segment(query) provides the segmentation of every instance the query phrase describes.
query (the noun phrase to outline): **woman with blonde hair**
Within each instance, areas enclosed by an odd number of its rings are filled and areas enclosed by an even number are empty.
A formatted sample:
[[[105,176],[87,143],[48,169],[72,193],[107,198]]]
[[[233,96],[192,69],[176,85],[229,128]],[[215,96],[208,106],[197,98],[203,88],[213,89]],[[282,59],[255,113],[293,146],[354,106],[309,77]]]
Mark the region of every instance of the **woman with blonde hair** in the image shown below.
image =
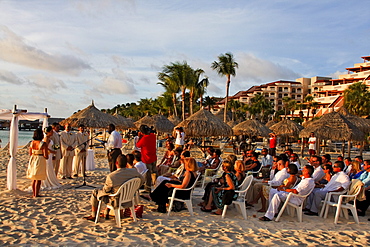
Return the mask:
[[[353,161],[352,164],[352,168],[349,174],[348,174],[350,179],[357,179],[361,176],[360,175],[365,171],[361,169],[361,166],[359,162],[357,161]]]
[[[245,169],[244,163],[240,160],[236,160],[234,166],[235,174],[238,180],[238,181],[240,185],[243,181],[246,175],[245,172],[244,168]]]
[[[182,189],[185,188],[189,188],[193,185],[195,181],[197,176],[197,172],[198,168],[197,163],[194,158],[186,158],[182,159],[183,164],[184,162],[185,171],[184,175],[178,179],[166,180],[161,183],[150,195],[150,199],[156,202],[158,206],[157,212],[166,213],[166,203],[168,203],[168,197],[172,195],[173,188],[178,188]],[[182,199],[189,199],[190,195],[190,191],[179,191],[176,193],[176,197]]]

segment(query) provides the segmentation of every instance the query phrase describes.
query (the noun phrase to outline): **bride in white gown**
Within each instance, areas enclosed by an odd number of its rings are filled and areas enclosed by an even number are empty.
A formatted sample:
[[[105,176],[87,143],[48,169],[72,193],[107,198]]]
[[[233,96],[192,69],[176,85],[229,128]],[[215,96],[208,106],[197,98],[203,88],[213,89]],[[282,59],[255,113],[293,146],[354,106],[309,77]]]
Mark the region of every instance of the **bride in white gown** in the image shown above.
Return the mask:
[[[55,151],[53,147],[53,141],[49,139],[51,138],[46,137],[45,136],[44,141],[49,142],[48,146],[49,152],[49,157],[47,160],[46,168],[47,174],[47,179],[42,181],[41,189],[46,190],[56,189],[60,187],[61,187],[61,185],[58,180],[55,174],[55,172],[52,160],[54,155]],[[53,131],[52,128],[51,131]]]

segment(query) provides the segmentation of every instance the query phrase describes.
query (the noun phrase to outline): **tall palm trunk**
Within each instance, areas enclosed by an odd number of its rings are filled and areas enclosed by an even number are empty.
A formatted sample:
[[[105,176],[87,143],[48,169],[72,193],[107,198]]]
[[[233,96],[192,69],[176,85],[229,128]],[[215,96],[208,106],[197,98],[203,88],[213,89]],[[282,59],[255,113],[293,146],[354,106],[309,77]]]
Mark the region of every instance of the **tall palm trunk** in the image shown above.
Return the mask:
[[[182,120],[185,120],[185,94],[186,88],[184,87],[182,87]]]
[[[224,121],[226,124],[227,120],[227,107],[228,101],[229,91],[230,79],[230,75],[227,75],[226,90],[225,106],[224,109]]]
[[[202,109],[203,101],[203,95],[200,95],[200,102],[199,100],[200,109]]]
[[[176,98],[176,94],[174,94],[176,93],[172,94],[172,99],[174,107],[174,112],[175,116],[178,116],[177,109]]]
[[[193,104],[194,92],[190,91],[190,96],[189,94],[190,98],[189,96],[190,100],[189,98],[190,111],[190,115],[193,115]]]

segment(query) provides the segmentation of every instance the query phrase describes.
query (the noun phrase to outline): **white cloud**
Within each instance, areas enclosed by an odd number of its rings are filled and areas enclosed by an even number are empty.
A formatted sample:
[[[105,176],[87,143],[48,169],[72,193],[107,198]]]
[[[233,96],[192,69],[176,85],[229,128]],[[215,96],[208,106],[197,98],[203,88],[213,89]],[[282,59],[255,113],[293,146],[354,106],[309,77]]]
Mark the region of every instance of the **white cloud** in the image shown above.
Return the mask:
[[[65,88],[63,89],[67,88],[67,86],[62,80],[51,77],[46,76],[41,74],[36,74],[38,75],[33,75],[26,77],[29,79],[29,83],[34,86],[40,89],[44,89],[56,92],[58,89]]]
[[[74,75],[78,75],[82,70],[89,69],[92,67],[80,59],[69,55],[51,54],[39,49],[36,47],[26,43],[26,41],[7,28],[6,26],[0,26],[0,59],[8,62],[22,65],[31,68],[56,72],[59,73]]]
[[[102,94],[111,95],[127,95],[134,94],[136,91],[135,87],[129,82],[120,80],[116,78],[112,77],[106,77],[101,84],[93,86],[91,89],[86,89],[86,94],[91,95],[98,96]]]
[[[0,81],[4,81],[9,83],[19,85],[24,83],[24,80],[20,78],[13,73],[8,71],[2,70],[0,70]]]

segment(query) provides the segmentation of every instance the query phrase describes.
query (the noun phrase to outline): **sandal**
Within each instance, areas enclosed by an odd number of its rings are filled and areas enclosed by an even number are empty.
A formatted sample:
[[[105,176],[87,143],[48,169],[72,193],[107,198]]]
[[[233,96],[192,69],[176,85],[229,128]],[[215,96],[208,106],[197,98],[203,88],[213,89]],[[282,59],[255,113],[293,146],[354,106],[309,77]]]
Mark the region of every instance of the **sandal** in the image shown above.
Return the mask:
[[[261,209],[256,212],[264,213],[267,211],[263,209]]]
[[[215,215],[222,215],[222,213],[220,213],[220,214],[216,212],[213,212],[210,214]]]
[[[95,217],[94,217],[90,215],[90,216],[83,217],[83,219],[85,219],[91,221],[95,221]]]
[[[258,219],[261,221],[270,221],[272,220],[268,218],[265,216],[261,217]]]
[[[205,207],[201,207],[200,210],[204,212],[212,212],[212,209],[206,209]]]

